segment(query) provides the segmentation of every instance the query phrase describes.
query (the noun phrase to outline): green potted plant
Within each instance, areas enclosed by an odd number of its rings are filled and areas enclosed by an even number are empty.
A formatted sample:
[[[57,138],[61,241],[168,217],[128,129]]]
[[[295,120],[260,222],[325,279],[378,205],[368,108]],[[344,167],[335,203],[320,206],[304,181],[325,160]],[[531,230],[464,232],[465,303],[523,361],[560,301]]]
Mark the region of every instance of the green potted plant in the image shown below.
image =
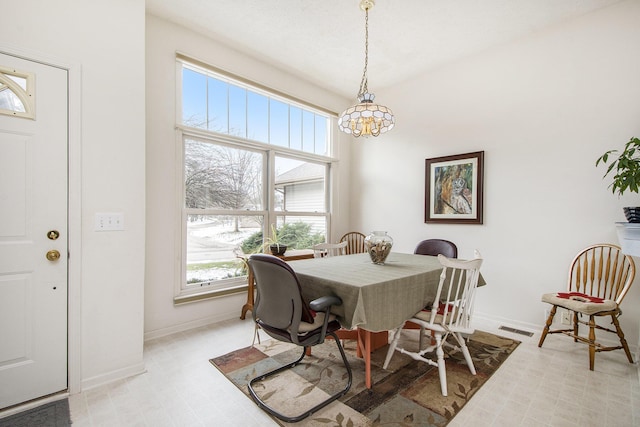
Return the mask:
[[[596,163],[596,167],[601,163],[606,164],[609,160],[610,155],[617,155],[617,157],[611,161],[603,178],[613,172],[613,180],[610,186],[612,192],[622,196],[626,190],[633,193],[638,193],[640,189],[640,138],[633,137],[625,145],[623,151],[618,154],[619,150],[609,150],[597,159]],[[640,223],[640,207],[624,207],[623,210],[628,221],[632,223]]]
[[[274,224],[271,224],[271,236],[264,239],[263,253],[267,247],[273,255],[284,255],[287,249],[287,245],[282,243],[277,229],[276,229]]]

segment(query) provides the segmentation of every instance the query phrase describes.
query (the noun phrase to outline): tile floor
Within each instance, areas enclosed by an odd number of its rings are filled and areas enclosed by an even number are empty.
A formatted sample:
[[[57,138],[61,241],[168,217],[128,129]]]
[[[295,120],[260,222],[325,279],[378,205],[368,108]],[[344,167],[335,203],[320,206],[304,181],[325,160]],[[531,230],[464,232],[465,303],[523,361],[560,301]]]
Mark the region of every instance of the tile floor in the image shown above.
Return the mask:
[[[149,341],[144,345],[147,373],[71,396],[69,400],[74,427],[165,426],[183,426],[248,427],[277,425],[247,397],[227,380],[207,360],[252,343],[253,323],[248,319],[228,321]],[[523,342],[497,372],[450,423],[450,427],[463,426],[600,426],[640,426],[640,388],[637,365],[629,364],[621,351],[597,354],[595,372],[588,371],[587,347],[562,336],[549,336],[541,350],[537,346],[539,334],[529,337],[497,330],[489,324],[476,323],[477,328],[515,338]]]

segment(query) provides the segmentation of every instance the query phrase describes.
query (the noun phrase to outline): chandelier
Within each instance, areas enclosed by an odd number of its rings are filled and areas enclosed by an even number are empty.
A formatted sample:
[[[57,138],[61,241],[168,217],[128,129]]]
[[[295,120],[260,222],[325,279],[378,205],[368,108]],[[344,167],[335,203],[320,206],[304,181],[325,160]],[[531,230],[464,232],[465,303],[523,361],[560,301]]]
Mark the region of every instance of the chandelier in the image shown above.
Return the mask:
[[[395,124],[395,118],[391,110],[387,107],[374,103],[375,94],[368,92],[368,80],[367,76],[368,58],[368,12],[375,4],[375,0],[360,0],[360,7],[365,13],[365,57],[364,68],[357,99],[359,103],[353,106],[348,108],[340,114],[338,121],[338,125],[341,131],[352,135],[355,137],[365,137],[372,136],[376,137],[392,129]]]

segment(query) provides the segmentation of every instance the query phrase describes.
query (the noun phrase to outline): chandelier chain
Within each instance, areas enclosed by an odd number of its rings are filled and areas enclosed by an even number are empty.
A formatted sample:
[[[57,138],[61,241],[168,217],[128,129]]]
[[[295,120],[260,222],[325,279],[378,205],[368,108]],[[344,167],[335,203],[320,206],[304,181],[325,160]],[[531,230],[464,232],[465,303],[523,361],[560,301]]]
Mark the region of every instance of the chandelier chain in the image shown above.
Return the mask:
[[[369,8],[365,8],[365,60],[364,65],[363,74],[358,95],[358,97],[368,92],[368,80],[367,76],[368,62],[368,12]]]

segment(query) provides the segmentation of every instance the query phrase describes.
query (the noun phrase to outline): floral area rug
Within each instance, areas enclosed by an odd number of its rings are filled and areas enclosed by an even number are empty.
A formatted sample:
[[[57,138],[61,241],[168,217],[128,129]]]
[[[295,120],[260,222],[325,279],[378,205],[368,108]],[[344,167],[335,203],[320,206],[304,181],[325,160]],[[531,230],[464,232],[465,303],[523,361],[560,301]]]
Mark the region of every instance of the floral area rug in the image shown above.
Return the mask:
[[[313,426],[445,426],[462,408],[517,347],[520,342],[477,330],[470,338],[468,345],[477,372],[475,376],[471,374],[460,351],[445,350],[448,396],[442,396],[437,368],[398,352],[394,354],[387,370],[382,369],[388,346],[376,350],[372,355],[372,389],[365,389],[364,361],[356,356],[355,341],[345,341],[344,345],[353,373],[353,385],[347,394],[299,423],[289,424],[275,419],[280,425]],[[328,338],[323,344],[312,347],[312,354],[305,357],[299,365],[255,385],[258,395],[273,408],[289,416],[297,415],[345,386],[347,375],[335,342]],[[248,396],[247,384],[252,378],[297,359],[302,348],[274,340],[268,340],[252,347],[242,348],[209,361]],[[417,348],[417,330],[404,329],[400,345],[408,349]]]

